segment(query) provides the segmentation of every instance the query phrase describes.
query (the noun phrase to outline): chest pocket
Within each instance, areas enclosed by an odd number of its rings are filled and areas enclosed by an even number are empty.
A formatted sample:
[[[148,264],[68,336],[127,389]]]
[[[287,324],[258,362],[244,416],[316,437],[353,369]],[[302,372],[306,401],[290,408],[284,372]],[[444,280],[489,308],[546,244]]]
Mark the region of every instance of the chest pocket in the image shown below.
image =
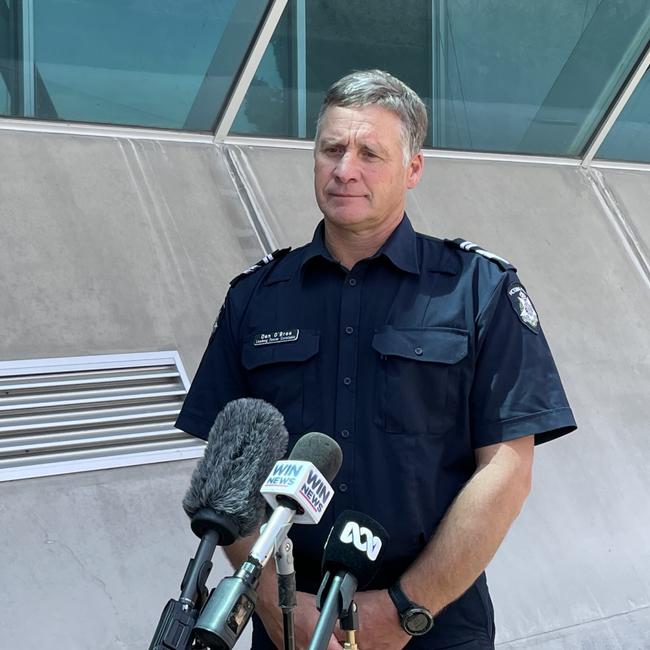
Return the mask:
[[[374,334],[372,346],[380,356],[379,370],[376,379],[376,424],[389,433],[432,434],[442,433],[453,426],[460,402],[460,367],[468,352],[468,335],[466,331],[448,328],[400,328],[386,326]]]
[[[320,404],[318,396],[318,357],[320,336],[318,332],[300,329],[298,340],[254,346],[255,335],[245,340],[242,351],[242,364],[246,370],[251,396],[265,400],[275,406],[284,416],[287,429],[292,434],[303,433],[314,422],[319,413]]]

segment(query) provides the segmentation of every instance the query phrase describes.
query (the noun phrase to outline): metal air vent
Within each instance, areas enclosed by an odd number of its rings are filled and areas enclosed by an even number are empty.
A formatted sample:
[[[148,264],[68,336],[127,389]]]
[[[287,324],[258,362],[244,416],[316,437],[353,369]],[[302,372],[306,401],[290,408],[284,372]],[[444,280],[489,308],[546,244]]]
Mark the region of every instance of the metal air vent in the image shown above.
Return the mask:
[[[174,422],[190,385],[177,352],[148,353],[0,362],[0,481],[199,457],[203,454],[204,442],[175,429]]]

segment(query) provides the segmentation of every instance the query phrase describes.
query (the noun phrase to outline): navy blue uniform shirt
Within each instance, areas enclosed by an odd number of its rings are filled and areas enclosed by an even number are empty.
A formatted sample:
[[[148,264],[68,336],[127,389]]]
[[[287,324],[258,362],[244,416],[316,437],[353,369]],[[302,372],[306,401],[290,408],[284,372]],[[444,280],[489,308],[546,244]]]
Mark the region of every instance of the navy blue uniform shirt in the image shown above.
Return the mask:
[[[338,514],[345,509],[361,510],[381,523],[391,535],[384,566],[371,588],[386,588],[401,574],[429,540],[455,496],[476,470],[474,449],[535,433],[537,444],[572,431],[576,426],[553,360],[533,308],[513,269],[444,242],[415,232],[406,216],[379,251],[347,270],[334,260],[325,245],[323,224],[318,225],[312,242],[242,278],[230,289],[176,426],[205,439],[218,413],[228,401],[244,396],[266,399],[283,413],[290,436],[290,448],[305,431],[321,431],[335,438],[343,450],[343,465],[334,482],[335,496],[319,526],[293,526],[298,587],[313,592],[318,586],[320,561],[326,536]],[[491,607],[483,576],[478,582],[484,618],[489,618]],[[438,636],[449,610],[463,608],[462,599],[439,615],[434,628]]]

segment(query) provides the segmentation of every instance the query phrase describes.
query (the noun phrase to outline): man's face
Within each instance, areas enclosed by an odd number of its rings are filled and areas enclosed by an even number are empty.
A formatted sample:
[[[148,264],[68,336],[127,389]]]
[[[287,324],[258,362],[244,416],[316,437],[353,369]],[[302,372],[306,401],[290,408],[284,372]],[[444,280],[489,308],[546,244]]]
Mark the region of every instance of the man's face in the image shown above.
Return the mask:
[[[315,191],[317,203],[329,225],[358,232],[377,230],[401,219],[404,209],[406,190],[416,186],[422,173],[422,155],[417,153],[405,166],[401,122],[397,115],[381,107],[371,106],[362,108],[352,107],[329,107],[323,117],[319,138],[315,145]]]

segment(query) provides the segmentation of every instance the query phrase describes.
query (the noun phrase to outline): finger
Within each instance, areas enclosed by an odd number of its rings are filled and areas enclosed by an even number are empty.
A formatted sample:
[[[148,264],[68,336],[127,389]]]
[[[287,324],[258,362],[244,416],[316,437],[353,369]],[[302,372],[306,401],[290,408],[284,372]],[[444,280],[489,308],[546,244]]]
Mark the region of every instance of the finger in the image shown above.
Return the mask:
[[[343,650],[341,643],[340,643],[333,634],[328,645],[327,650]]]

